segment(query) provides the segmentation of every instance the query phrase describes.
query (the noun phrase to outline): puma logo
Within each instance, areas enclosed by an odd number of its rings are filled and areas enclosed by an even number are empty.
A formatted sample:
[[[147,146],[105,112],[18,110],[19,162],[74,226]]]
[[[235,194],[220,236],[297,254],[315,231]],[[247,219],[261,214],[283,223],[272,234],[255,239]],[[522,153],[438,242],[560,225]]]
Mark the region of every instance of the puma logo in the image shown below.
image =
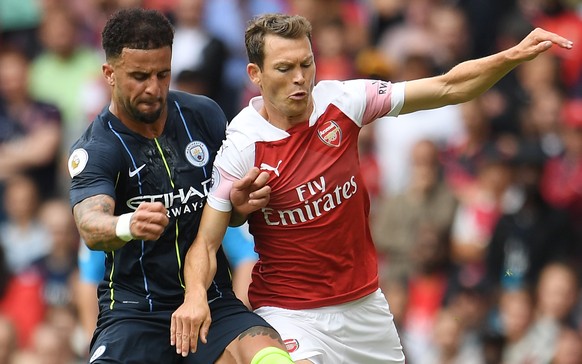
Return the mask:
[[[265,163],[261,163],[260,168],[260,170],[273,171],[276,176],[279,177],[280,175],[280,174],[278,169],[283,160],[279,160],[276,167],[274,167],[270,165]]]

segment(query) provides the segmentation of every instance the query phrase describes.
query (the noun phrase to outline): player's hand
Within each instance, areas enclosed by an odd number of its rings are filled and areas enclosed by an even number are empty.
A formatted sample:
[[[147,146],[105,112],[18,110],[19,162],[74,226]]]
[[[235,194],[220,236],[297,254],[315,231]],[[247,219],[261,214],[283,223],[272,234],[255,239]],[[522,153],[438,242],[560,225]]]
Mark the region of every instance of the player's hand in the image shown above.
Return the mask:
[[[555,44],[562,48],[569,49],[573,48],[573,43],[565,38],[553,33],[540,28],[536,28],[514,48],[518,53],[517,57],[521,60],[530,60],[534,58],[539,54],[551,48]]]
[[[170,336],[170,344],[176,347],[176,352],[184,357],[187,357],[189,351],[194,352],[197,350],[198,338],[203,344],[207,343],[207,338],[208,332],[211,322],[210,310],[205,296],[196,298],[186,295],[184,302],[172,315],[171,319]]]
[[[235,212],[243,216],[247,216],[251,213],[261,208],[266,207],[270,199],[271,188],[267,184],[269,177],[269,173],[264,171],[262,173],[257,167],[253,167],[244,177],[237,181],[233,182],[232,188],[230,194],[230,199]]]
[[[133,214],[130,223],[130,230],[133,237],[137,240],[157,240],[162,234],[169,222],[169,219],[166,214],[167,212],[165,206],[160,202],[143,202],[138,207]]]

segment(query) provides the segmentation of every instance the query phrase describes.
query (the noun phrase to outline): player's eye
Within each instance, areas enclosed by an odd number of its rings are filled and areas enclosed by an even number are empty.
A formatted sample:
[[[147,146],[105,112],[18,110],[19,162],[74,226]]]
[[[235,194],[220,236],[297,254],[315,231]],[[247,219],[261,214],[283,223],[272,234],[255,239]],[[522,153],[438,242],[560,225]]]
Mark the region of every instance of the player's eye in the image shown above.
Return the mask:
[[[133,78],[139,81],[143,81],[147,79],[148,77],[148,75],[143,73],[135,73],[131,75],[133,76]]]

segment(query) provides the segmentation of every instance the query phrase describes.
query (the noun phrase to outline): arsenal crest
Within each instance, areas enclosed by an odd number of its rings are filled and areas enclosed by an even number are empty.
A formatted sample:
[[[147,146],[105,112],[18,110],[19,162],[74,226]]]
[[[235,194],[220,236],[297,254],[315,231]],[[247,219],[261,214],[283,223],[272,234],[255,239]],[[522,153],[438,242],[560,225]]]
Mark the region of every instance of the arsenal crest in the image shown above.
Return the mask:
[[[328,121],[323,123],[318,129],[318,135],[321,141],[327,145],[333,147],[339,147],[341,143],[342,135],[342,131],[339,125],[333,120]]]

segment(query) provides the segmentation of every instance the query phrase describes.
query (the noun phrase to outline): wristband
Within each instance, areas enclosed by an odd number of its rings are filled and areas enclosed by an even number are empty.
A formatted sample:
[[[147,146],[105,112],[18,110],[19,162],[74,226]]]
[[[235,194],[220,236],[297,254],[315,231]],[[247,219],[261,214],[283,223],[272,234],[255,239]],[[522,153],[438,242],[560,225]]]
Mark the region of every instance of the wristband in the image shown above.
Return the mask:
[[[116,236],[120,239],[126,242],[134,239],[131,233],[130,227],[130,223],[133,213],[127,213],[119,216],[116,226]]]

